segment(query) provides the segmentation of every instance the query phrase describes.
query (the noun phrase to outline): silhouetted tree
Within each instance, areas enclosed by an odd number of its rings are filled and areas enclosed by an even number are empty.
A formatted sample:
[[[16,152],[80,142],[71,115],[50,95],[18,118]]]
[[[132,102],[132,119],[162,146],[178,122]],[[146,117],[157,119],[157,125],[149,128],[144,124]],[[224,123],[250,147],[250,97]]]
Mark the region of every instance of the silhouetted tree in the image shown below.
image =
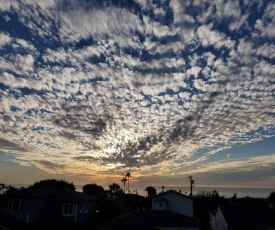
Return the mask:
[[[269,196],[268,197],[269,202],[272,203],[273,207],[275,207],[275,192],[271,192]]]
[[[231,199],[233,200],[231,201],[236,201],[237,199],[237,193],[234,193]]]
[[[220,197],[219,194],[217,190],[213,190],[212,192],[208,191],[200,191],[193,197],[196,199],[203,202],[207,206],[209,210],[213,210],[214,209],[223,202],[225,201],[224,197]]]
[[[197,192],[196,197],[210,197],[211,196],[211,192],[210,191],[206,191],[202,190],[202,191]]]
[[[75,186],[72,182],[70,183],[64,180],[48,179],[44,180],[42,180],[34,183],[34,184],[29,186],[29,188],[35,188],[33,189],[44,188],[55,188],[57,187],[62,188],[66,188],[74,191],[76,190]]]
[[[220,197],[218,191],[217,190],[213,190],[211,194],[212,197],[215,198],[219,198]]]
[[[151,186],[148,187],[144,190],[146,191],[148,196],[151,197],[156,195],[157,193],[155,188]]]
[[[0,193],[1,195],[4,191],[6,187],[7,186],[3,183],[0,183]]]
[[[129,178],[131,177],[131,173],[129,172],[127,172],[125,176],[126,179],[127,177],[128,183],[128,193],[130,193],[129,187],[129,183],[130,179]]]
[[[108,192],[112,195],[120,195],[124,192],[123,191],[118,184],[114,183],[110,185],[109,186],[109,191]]]
[[[106,193],[103,187],[94,183],[92,184],[87,184],[83,186],[83,193],[84,193],[100,197],[105,197],[106,195]]]
[[[125,184],[127,180],[125,176],[124,179],[123,177],[121,181],[124,185],[124,194],[125,192]]]
[[[8,185],[8,186],[3,183],[1,183],[0,186],[0,194],[5,194],[12,193],[12,192],[20,190],[25,189],[24,187],[17,188],[11,185]]]

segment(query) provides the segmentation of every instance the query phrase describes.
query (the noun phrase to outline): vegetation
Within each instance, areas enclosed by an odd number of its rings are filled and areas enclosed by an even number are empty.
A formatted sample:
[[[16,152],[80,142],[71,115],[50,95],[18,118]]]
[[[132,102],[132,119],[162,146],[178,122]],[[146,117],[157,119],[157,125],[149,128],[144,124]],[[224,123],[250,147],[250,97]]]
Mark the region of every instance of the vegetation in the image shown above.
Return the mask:
[[[11,185],[5,185],[4,183],[0,183],[0,194],[8,194],[12,192],[24,189],[24,187],[17,188]]]
[[[157,195],[156,189],[154,187],[150,186],[146,188],[145,191],[146,191],[148,196],[151,197]]]
[[[118,184],[114,183],[110,185],[109,186],[108,194],[112,196],[118,196],[124,193],[120,186]]]
[[[125,184],[127,180],[125,176],[124,178],[121,179],[121,181],[124,185],[124,194],[125,192]]]
[[[71,190],[74,191],[76,190],[75,185],[64,180],[48,179],[44,180],[42,180],[34,183],[34,184],[29,186],[29,188],[35,188],[33,189],[44,188],[51,188],[53,187],[66,188]]]
[[[126,212],[124,210],[134,210],[138,208],[141,210],[147,209],[147,210],[152,208],[152,197],[158,194],[155,188],[151,186],[146,187],[145,190],[149,197],[140,198],[133,206],[132,195],[124,194],[124,192],[120,185],[115,183],[110,184],[108,189],[106,190],[101,186],[94,183],[90,184],[83,185],[83,193],[89,194],[98,197],[96,207],[97,211],[96,216],[91,220],[90,229],[94,229],[95,225],[98,226]],[[218,207],[224,205],[237,205],[253,207],[260,207],[268,204],[268,201],[274,205],[275,205],[275,192],[271,192],[267,199],[246,197],[238,198],[235,192],[232,197],[226,199],[223,195],[222,197],[216,189],[211,192],[209,191],[200,191],[195,195],[193,196],[194,212],[194,216],[201,220],[201,229],[210,229],[209,213]],[[64,180],[49,179],[36,182],[28,188],[36,188],[59,187],[75,190],[75,185]],[[3,183],[0,183],[0,194],[5,194],[25,188],[16,188],[10,185],[8,186]],[[131,177],[131,173],[126,173],[125,177],[121,181],[123,182],[125,191],[125,184],[128,180],[128,193],[130,193],[129,184],[129,178]],[[164,185],[162,189],[164,192]]]
[[[269,202],[272,203],[275,207],[275,192],[271,192],[269,196],[268,197]]]
[[[103,187],[94,183],[92,184],[88,184],[84,185],[82,189],[83,189],[83,193],[86,193],[87,194],[96,196],[102,198],[107,196],[106,192]]]
[[[213,190],[212,192],[208,191],[200,191],[195,195],[193,195],[194,205],[194,215],[200,219],[201,221],[201,228],[204,229],[210,229],[210,225],[209,214],[210,211],[214,210],[225,201],[225,198],[220,196],[217,190]]]
[[[125,177],[128,181],[128,193],[130,193],[129,187],[129,183],[131,175],[130,171],[129,173],[128,171],[125,176]]]

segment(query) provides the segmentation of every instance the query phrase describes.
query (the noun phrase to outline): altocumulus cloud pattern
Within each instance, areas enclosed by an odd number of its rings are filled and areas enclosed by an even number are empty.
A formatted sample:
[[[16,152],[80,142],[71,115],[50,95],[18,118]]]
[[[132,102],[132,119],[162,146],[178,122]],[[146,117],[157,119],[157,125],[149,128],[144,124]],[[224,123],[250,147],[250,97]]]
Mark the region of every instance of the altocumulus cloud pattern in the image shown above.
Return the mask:
[[[61,173],[82,173],[100,175],[110,171],[123,172],[127,169],[158,174],[193,172],[201,164],[199,171],[224,170],[240,168],[240,161],[235,164],[225,159],[217,166],[206,161],[222,150],[274,136],[275,128],[274,78],[275,74],[275,6],[274,1],[243,0],[239,1],[165,1],[138,0],[134,1],[59,0],[39,1],[0,0],[0,119],[1,123],[0,150],[12,156],[12,160],[26,166],[33,165],[48,172]],[[257,167],[263,164],[275,165],[275,156],[249,158],[241,162],[248,167]],[[158,171],[152,172],[156,166]]]

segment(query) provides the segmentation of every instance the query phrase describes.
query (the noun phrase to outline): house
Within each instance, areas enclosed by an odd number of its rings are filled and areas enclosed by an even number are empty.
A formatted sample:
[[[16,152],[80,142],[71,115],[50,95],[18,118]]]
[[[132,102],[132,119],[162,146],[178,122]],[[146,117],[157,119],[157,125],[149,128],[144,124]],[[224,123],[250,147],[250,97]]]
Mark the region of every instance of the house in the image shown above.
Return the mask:
[[[183,215],[190,217],[194,217],[193,212],[193,201],[190,197],[177,192],[173,190],[169,190],[169,191],[159,193],[158,195],[152,198],[152,210],[163,210],[170,211]]]
[[[129,229],[148,229],[171,230],[198,230],[200,225],[199,221],[193,216],[193,202],[191,198],[175,191],[171,191],[163,192],[157,195],[152,198],[152,209],[150,210],[142,209],[137,212],[132,211],[124,214],[114,219],[103,225],[102,225],[100,229],[114,229],[118,230]]]
[[[42,189],[25,189],[7,194],[1,196],[1,202],[0,213],[14,219],[25,223],[29,226],[43,224],[43,223],[49,225],[53,222],[55,223],[59,222],[64,224],[67,223],[71,226],[76,225],[82,225],[88,222],[95,211],[96,197],[67,189],[65,188],[44,188]],[[1,226],[1,219],[0,224]]]
[[[212,230],[226,230],[228,229],[226,221],[222,212],[219,206],[215,209],[210,211],[209,214],[210,225]]]

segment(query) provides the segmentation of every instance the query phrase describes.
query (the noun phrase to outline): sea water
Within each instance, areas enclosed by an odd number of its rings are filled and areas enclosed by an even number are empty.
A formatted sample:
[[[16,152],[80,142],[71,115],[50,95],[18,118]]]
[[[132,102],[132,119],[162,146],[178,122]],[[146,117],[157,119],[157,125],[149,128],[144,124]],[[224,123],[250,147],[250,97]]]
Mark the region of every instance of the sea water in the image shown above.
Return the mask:
[[[275,187],[273,188],[259,188],[237,187],[195,187],[197,186],[193,187],[193,195],[195,195],[201,191],[210,192],[214,191],[215,190],[220,194],[218,195],[228,198],[232,197],[234,193],[236,193],[238,198],[249,196],[249,197],[262,198],[267,198],[270,194],[271,192],[275,192]],[[174,190],[183,193],[181,194],[189,195],[190,193],[190,189],[189,187],[171,186],[165,186],[163,190],[161,186],[151,186],[156,188],[157,192],[158,193],[162,191]],[[138,194],[144,196],[146,195],[145,189],[147,186],[141,187],[143,186],[138,186],[132,185],[132,187],[130,183],[130,190],[135,191],[133,190],[137,190]],[[30,185],[20,184],[14,184],[13,186],[17,188],[22,187],[27,187]],[[76,191],[82,192],[82,189],[83,185],[75,185],[76,187]]]

